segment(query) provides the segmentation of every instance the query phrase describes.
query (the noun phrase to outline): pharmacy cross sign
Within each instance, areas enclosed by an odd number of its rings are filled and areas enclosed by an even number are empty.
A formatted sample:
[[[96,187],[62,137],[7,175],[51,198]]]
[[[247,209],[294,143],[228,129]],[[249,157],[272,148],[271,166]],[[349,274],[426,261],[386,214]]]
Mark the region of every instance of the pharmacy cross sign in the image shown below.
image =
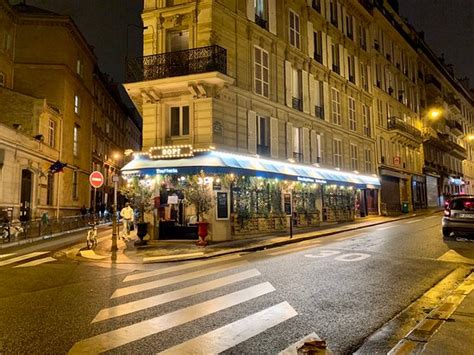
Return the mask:
[[[98,189],[96,188],[100,188],[104,183],[104,177],[101,172],[97,171],[95,171],[91,173],[89,177],[89,181],[92,187]]]

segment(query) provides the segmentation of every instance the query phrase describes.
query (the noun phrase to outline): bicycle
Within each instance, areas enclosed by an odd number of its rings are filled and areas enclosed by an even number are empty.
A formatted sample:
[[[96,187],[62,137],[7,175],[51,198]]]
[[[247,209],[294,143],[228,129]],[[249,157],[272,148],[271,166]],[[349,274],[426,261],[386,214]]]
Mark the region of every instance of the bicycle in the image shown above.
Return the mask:
[[[87,235],[86,244],[88,249],[93,249],[96,247],[97,247],[98,242],[97,237],[97,225],[95,222],[91,222],[90,224],[89,222],[89,229]]]

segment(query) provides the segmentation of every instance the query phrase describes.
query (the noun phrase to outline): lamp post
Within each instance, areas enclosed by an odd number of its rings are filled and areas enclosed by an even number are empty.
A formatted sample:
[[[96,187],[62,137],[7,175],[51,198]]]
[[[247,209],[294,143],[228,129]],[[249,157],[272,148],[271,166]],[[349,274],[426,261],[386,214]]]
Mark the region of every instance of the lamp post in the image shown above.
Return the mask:
[[[115,252],[118,250],[117,245],[117,236],[118,232],[117,227],[117,192],[119,179],[119,175],[112,175],[112,180],[114,184],[114,197],[112,211],[112,247],[111,252]],[[117,163],[121,156],[119,153],[114,153],[113,158]]]

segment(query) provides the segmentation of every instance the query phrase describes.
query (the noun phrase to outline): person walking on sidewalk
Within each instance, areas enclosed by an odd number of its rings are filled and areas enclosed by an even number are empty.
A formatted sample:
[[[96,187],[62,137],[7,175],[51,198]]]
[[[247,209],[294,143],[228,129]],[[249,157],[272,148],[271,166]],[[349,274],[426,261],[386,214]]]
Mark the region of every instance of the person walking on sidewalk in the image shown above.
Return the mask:
[[[122,233],[121,235],[122,239],[129,239],[129,237],[130,227],[133,222],[134,212],[129,203],[126,203],[124,208],[121,209],[120,215],[123,219],[123,228]]]

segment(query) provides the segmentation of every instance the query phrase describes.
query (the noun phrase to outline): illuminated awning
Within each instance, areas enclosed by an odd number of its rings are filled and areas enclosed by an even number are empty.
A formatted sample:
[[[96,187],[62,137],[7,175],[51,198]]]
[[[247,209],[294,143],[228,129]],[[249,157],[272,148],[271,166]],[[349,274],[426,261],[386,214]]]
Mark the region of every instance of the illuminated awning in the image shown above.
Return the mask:
[[[209,174],[216,173],[230,173],[241,174],[306,182],[310,182],[323,184],[328,183],[341,183],[355,185],[361,188],[380,188],[380,182],[378,177],[321,168],[315,166],[305,165],[281,161],[236,154],[213,151],[191,157],[179,159],[172,159],[154,160],[147,157],[137,157],[132,161],[122,168],[122,175],[126,177],[131,176],[165,174],[195,174],[200,172],[201,170]]]

